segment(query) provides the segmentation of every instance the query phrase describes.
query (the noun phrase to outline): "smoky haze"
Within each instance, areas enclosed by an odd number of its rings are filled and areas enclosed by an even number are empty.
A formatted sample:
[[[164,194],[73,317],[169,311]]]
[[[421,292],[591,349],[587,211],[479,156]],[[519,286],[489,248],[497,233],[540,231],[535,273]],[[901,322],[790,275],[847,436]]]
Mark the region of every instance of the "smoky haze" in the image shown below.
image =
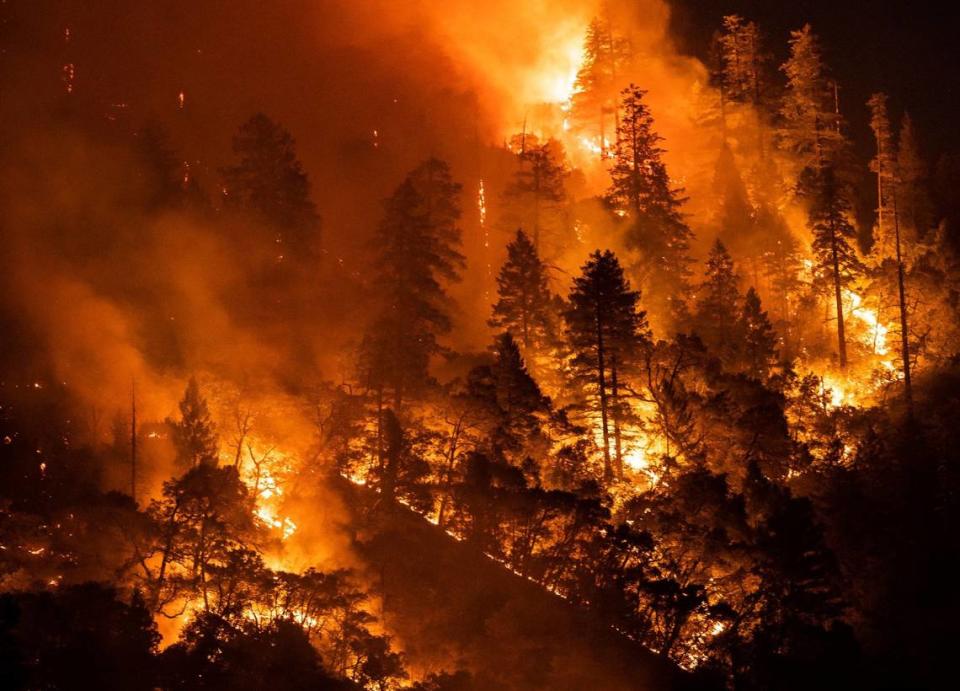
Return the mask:
[[[563,98],[571,88],[585,28],[598,3],[567,0],[562,3],[472,3],[176,1],[159,3],[9,2],[3,6],[3,145],[4,313],[14,338],[7,341],[8,354],[107,406],[115,407],[133,378],[142,381],[149,414],[169,413],[186,371],[215,368],[222,374],[251,373],[297,380],[301,364],[339,380],[353,367],[339,346],[354,341],[364,321],[363,286],[369,277],[370,238],[382,211],[381,202],[416,163],[431,155],[447,160],[461,184],[466,281],[455,293],[462,313],[489,309],[488,296],[476,289],[484,260],[497,267],[508,231],[490,237],[491,257],[479,260],[478,181],[486,176],[491,217],[513,164],[502,143],[525,126],[543,136],[554,134],[537,122],[535,104]],[[303,317],[295,332],[267,337],[255,320],[237,318],[232,302],[261,258],[249,239],[252,221],[238,218],[222,223],[221,169],[232,162],[231,139],[240,125],[257,111],[265,113],[292,133],[319,213],[325,270],[317,280],[329,292],[321,307]],[[630,10],[614,7],[640,47],[637,80],[648,89],[677,179],[694,187],[708,165],[686,134],[693,125],[688,114],[706,78],[702,65],[675,53],[666,32],[669,12],[661,2],[646,2]],[[138,159],[144,128],[164,132],[171,155],[207,201],[204,211],[142,211],[152,183]],[[616,244],[600,226],[583,246],[558,259],[558,290],[594,246]],[[455,333],[450,338],[456,348],[481,348],[488,337],[479,318]],[[605,184],[601,165],[587,160],[585,193],[598,194]],[[310,351],[287,367],[291,350]]]

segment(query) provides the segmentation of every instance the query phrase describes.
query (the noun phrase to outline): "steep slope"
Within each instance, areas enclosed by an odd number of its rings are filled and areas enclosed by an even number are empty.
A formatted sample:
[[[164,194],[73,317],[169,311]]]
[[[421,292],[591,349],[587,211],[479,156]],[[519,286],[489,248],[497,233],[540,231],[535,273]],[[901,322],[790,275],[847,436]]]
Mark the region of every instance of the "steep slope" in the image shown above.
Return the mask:
[[[692,676],[600,623],[596,617],[516,575],[401,505],[383,507],[374,492],[338,478],[333,482],[351,510],[356,546],[382,599],[382,618],[407,654],[412,669],[464,668],[472,672],[483,689],[618,690],[655,690],[703,688]]]

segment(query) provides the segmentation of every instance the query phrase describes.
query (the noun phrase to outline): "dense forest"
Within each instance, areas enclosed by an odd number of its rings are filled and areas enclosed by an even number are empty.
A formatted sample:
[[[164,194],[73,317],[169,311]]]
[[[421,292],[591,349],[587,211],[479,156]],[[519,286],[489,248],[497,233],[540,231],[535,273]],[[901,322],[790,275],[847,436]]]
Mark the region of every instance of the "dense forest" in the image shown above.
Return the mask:
[[[875,92],[866,103],[848,104],[815,26],[801,25],[781,41],[748,17],[725,15],[700,60],[676,52],[661,2],[558,3],[565,21],[543,19],[540,57],[495,80],[465,58],[441,58],[430,29],[365,29],[346,40],[358,9],[334,2],[321,18],[292,1],[260,16],[258,3],[220,4],[192,20],[190,3],[171,3],[171,18],[117,5],[101,13],[47,0],[0,7],[0,234],[0,684],[3,688],[484,690],[489,689],[893,689],[946,687],[959,602],[950,566],[960,553],[960,157],[926,138],[904,102],[864,66],[861,77]],[[308,59],[296,15],[324,24],[310,40],[329,42],[315,83],[281,67]],[[265,35],[261,57],[239,58],[241,36]],[[445,25],[474,36],[457,2]],[[469,59],[492,59],[473,42]]]

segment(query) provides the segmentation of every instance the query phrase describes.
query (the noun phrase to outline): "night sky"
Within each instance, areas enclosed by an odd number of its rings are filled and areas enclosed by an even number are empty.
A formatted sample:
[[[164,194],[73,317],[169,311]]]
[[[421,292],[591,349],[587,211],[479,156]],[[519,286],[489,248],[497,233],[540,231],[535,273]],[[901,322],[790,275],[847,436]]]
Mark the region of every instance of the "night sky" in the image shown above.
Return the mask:
[[[847,0],[797,0],[790,2],[763,0],[669,0],[673,8],[674,33],[685,51],[705,59],[711,36],[724,15],[736,13],[758,22],[765,34],[776,65],[783,62],[789,31],[809,22],[821,39],[826,59],[840,80],[842,106],[859,149],[864,149],[870,143],[865,102],[871,93],[885,90],[890,96],[894,117],[903,109],[909,111],[919,129],[922,144],[934,161],[944,149],[955,151],[960,148],[960,131],[956,121],[960,100],[957,76],[960,72],[960,43],[957,36],[957,17],[951,3],[920,3],[903,0],[877,0],[870,3]]]

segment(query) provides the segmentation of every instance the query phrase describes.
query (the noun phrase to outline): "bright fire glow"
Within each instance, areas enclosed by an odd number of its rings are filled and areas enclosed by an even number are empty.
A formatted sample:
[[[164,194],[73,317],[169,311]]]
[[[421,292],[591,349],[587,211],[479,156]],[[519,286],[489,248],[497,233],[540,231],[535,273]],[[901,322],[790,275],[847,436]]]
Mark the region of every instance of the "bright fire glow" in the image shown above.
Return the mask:
[[[859,295],[848,290],[845,295],[851,306],[851,314],[869,328],[865,340],[867,345],[871,347],[878,355],[886,355],[888,351],[887,340],[888,328],[879,321],[876,310],[866,308],[863,304],[863,298]]]

